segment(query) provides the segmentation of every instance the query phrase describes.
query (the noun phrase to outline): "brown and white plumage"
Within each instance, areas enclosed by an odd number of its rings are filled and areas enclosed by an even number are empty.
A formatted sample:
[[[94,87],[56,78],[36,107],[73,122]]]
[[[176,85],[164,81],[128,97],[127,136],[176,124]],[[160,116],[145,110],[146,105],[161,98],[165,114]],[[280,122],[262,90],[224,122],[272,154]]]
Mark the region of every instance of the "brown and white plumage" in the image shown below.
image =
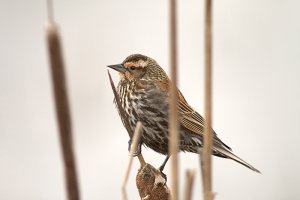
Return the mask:
[[[126,58],[121,64],[108,66],[120,72],[120,81],[118,85],[118,94],[120,98],[121,104],[126,114],[122,121],[126,120],[133,132],[136,125],[137,121],[141,121],[143,126],[141,142],[150,148],[159,153],[166,155],[168,154],[168,114],[169,78],[162,68],[152,59],[146,56],[138,54],[134,54]],[[179,130],[179,148],[181,151],[197,153],[199,149],[203,147],[204,121],[203,117],[199,114],[189,105],[180,91],[178,89],[178,94]],[[245,161],[233,154],[231,148],[221,141],[213,130],[213,144],[212,151],[213,155],[231,159],[257,172],[260,172]]]

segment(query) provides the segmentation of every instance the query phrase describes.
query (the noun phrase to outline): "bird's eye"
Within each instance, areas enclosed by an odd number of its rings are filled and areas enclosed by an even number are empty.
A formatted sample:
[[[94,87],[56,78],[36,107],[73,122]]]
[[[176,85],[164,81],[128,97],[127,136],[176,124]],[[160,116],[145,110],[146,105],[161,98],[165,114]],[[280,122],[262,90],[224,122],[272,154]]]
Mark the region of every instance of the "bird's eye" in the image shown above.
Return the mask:
[[[135,66],[131,66],[130,69],[131,70],[135,70],[137,68]]]

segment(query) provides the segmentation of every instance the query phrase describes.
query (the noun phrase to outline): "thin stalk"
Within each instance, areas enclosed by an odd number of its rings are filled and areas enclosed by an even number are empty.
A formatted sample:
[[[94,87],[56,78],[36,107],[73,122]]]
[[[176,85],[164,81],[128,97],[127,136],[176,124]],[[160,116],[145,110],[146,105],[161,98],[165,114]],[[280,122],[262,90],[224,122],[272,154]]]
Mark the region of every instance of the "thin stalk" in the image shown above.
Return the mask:
[[[205,63],[205,75],[204,79],[205,91],[205,99],[204,103],[205,107],[204,112],[205,110],[205,127],[204,138],[203,159],[203,182],[204,200],[213,200],[212,185],[212,177],[211,164],[212,142],[212,85],[212,0],[205,0],[205,49],[204,53]]]
[[[177,157],[178,149],[178,119],[177,96],[177,86],[176,88],[177,82],[177,44],[176,9],[176,0],[170,0],[170,64],[171,78],[170,89],[169,120],[169,155],[173,155],[171,157],[171,192],[173,200],[177,200],[178,198],[178,155]]]
[[[140,140],[141,134],[141,130],[142,126],[141,122],[137,122],[137,123],[134,134],[132,142],[131,150],[130,151],[130,155],[127,166],[125,171],[124,178],[122,184],[122,186],[123,200],[127,200],[126,186],[128,179],[131,168],[132,167],[133,155],[137,148],[139,140]]]
[[[195,174],[195,170],[192,170],[190,169],[186,171],[186,183],[185,187],[184,200],[191,200],[192,198],[192,191],[194,180]]]
[[[48,8],[49,14],[49,20],[46,29],[46,33],[50,66],[52,81],[56,112],[56,116],[59,129],[60,146],[61,146],[63,160],[64,166],[65,179],[67,192],[67,198],[70,200],[80,200],[80,195],[76,170],[75,157],[73,149],[72,136],[72,129],[70,111],[67,90],[64,65],[62,53],[62,50],[59,33],[57,26],[53,20],[52,8]],[[52,5],[49,0],[48,5]]]

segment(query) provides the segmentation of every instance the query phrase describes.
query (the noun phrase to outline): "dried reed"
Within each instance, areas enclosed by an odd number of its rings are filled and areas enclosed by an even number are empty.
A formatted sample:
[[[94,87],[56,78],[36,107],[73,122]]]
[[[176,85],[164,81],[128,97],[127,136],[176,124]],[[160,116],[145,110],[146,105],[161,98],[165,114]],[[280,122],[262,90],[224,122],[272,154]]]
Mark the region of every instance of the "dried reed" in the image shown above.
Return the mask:
[[[178,159],[177,152],[178,154],[178,119],[177,96],[177,86],[176,88],[177,82],[177,30],[176,23],[177,25],[176,18],[176,0],[170,0],[170,28],[170,62],[171,80],[170,89],[169,120],[169,155],[171,155],[171,195],[173,200],[177,200],[178,198]]]
[[[212,86],[212,0],[205,0],[205,48],[204,55],[205,63],[205,75],[204,79],[205,91],[205,102],[204,100],[205,107],[204,112],[205,110],[205,123],[204,142],[202,168],[203,174],[202,172],[204,199],[207,200],[213,200],[212,185],[212,180],[211,161],[211,157],[212,149],[211,151],[212,143]]]
[[[76,171],[75,158],[73,150],[72,135],[72,129],[70,112],[65,75],[63,58],[62,54],[62,50],[58,28],[53,19],[52,2],[49,0],[48,3],[48,17],[49,15],[48,23],[46,29],[46,34],[47,40],[51,74],[52,77],[53,91],[55,103],[56,113],[57,122],[59,127],[59,135],[64,165],[65,178],[67,191],[67,196],[69,200],[79,200],[80,197],[77,174]]]
[[[192,170],[190,169],[186,171],[186,182],[185,187],[184,200],[191,200],[192,198],[192,192],[194,180],[195,174],[195,170]]]
[[[139,140],[140,140],[141,134],[141,130],[142,126],[141,122],[137,122],[137,123],[134,134],[132,141],[132,143],[131,147],[129,160],[125,171],[124,178],[122,183],[122,187],[123,199],[125,200],[129,199],[127,197],[126,189],[126,186],[128,179],[132,164],[133,159],[133,155],[137,148]]]

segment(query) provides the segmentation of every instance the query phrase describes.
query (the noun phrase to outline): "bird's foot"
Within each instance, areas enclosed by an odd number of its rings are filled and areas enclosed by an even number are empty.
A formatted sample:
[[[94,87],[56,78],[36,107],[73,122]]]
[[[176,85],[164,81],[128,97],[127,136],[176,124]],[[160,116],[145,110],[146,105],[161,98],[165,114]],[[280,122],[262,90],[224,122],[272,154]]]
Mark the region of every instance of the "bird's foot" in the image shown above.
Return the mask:
[[[159,170],[161,174],[161,175],[165,180],[165,185],[167,182],[167,177],[165,173],[163,173],[163,170],[165,166],[165,163],[163,163],[159,168]]]
[[[164,164],[159,167],[159,172],[160,170],[161,174],[165,166]]]
[[[143,143],[138,143],[136,151],[133,153],[133,157],[135,157],[139,155],[140,153],[141,155],[141,151],[142,147],[141,148],[142,144]],[[131,149],[132,142],[131,138],[128,142],[128,150],[130,153]]]
[[[170,157],[170,155],[167,155],[167,156],[164,161],[163,163],[159,168],[159,170],[162,176],[165,180],[165,185],[167,182],[167,178],[166,174],[163,173],[163,170],[167,162]]]
[[[164,173],[160,170],[161,175],[165,180],[164,186],[165,184],[166,186],[167,181],[167,177],[165,173]]]

